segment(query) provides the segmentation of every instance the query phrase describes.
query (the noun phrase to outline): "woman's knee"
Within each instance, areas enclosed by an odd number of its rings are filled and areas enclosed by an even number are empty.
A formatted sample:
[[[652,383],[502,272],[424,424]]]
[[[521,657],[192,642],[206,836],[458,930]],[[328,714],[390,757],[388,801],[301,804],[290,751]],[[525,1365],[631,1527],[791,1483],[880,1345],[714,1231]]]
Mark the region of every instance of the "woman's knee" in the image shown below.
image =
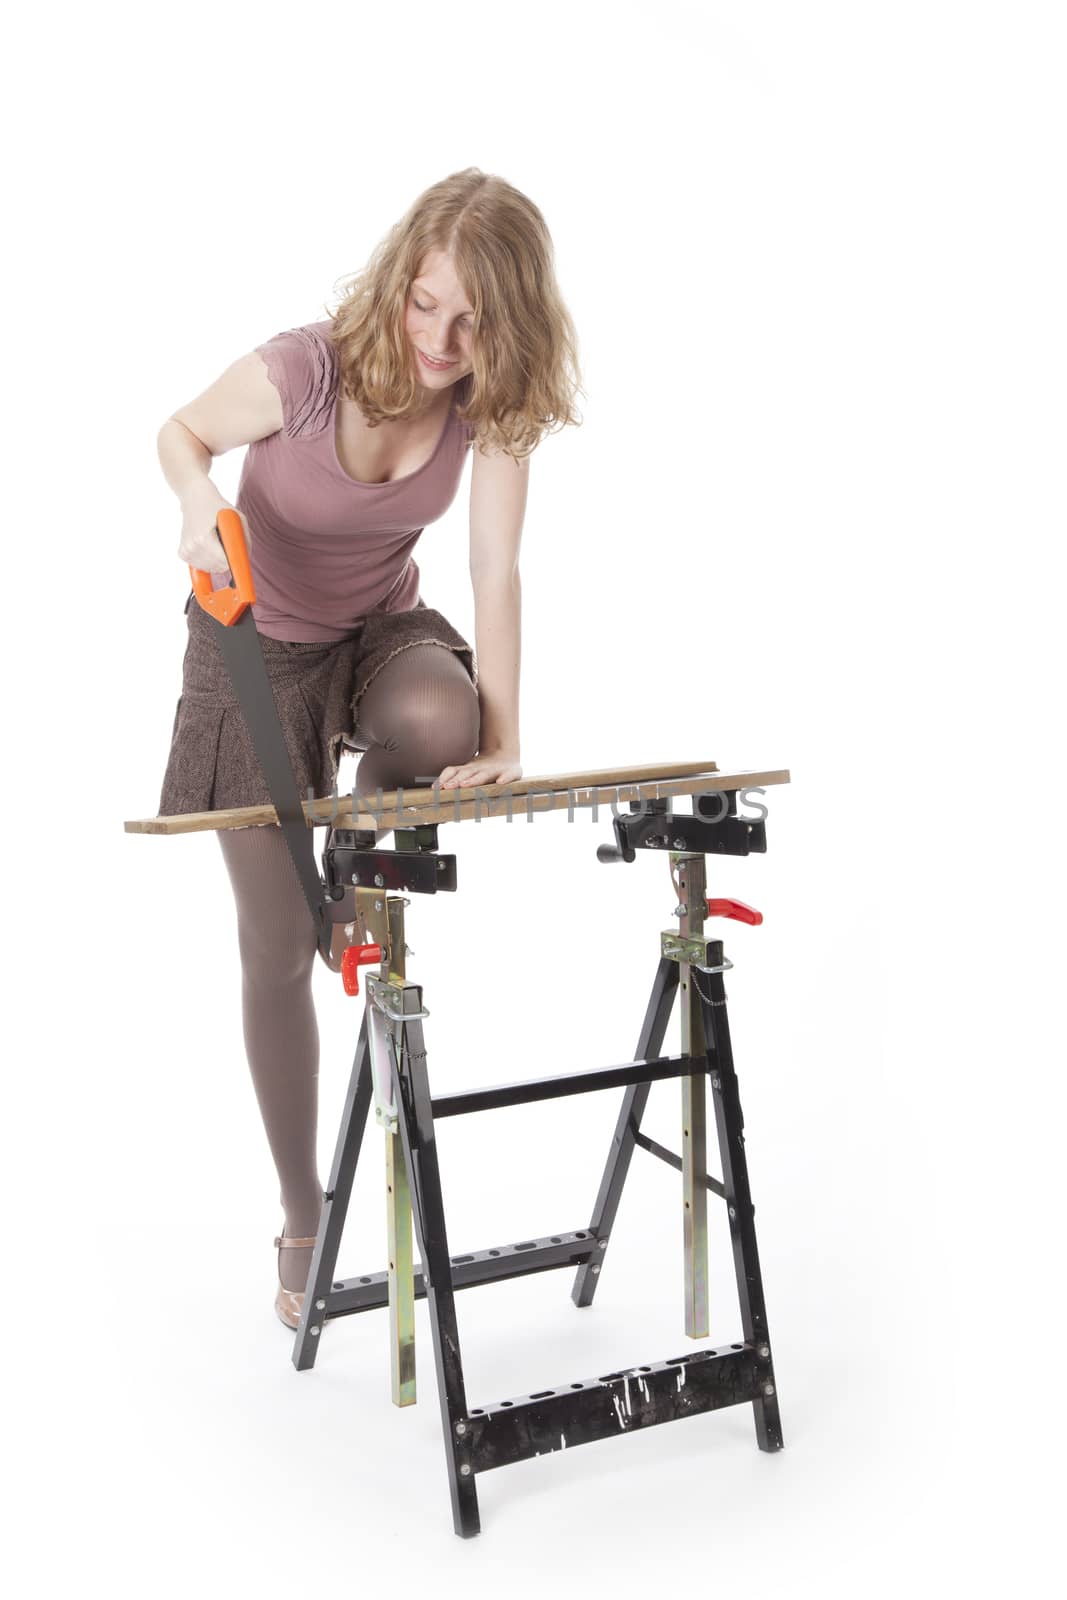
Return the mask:
[[[246,983],[272,993],[280,989],[298,987],[310,982],[317,950],[316,932],[309,918],[307,935],[298,930],[285,930],[242,921],[239,925],[238,935],[243,975]]]
[[[480,710],[477,692],[468,673],[456,654],[440,645],[410,646],[385,666],[363,696],[359,717],[359,728],[376,743],[399,753],[422,773],[469,760],[477,752],[480,729]]]

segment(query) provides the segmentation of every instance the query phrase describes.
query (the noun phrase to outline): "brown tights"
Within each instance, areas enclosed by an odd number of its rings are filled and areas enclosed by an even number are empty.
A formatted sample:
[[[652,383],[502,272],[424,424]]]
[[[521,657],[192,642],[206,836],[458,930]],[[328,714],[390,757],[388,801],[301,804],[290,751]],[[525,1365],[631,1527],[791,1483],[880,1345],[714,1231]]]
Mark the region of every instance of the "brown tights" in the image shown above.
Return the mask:
[[[287,1237],[313,1236],[317,1233],[323,1192],[318,1175],[316,1147],[319,1041],[311,978],[318,948],[309,910],[280,828],[252,827],[217,832],[235,898],[241,963],[244,1045],[262,1118],[278,1176]],[[358,733],[369,745],[357,768],[355,790],[372,801],[379,786],[385,792],[418,779],[435,779],[445,766],[469,761],[478,751],[479,700],[467,671],[455,653],[442,645],[422,644],[405,648],[383,667],[360,699]],[[312,1258],[310,1248],[278,1251],[282,1284],[290,1290],[303,1290]],[[351,894],[331,909],[335,921],[352,919]]]

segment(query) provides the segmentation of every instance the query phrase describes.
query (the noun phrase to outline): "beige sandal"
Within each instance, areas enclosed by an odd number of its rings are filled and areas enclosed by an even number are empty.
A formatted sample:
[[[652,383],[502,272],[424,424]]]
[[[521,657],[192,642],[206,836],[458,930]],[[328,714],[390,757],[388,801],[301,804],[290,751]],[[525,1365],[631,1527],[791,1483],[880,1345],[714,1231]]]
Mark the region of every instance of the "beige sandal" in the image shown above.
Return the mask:
[[[283,1288],[280,1279],[280,1258],[279,1261],[279,1284],[275,1301],[275,1310],[284,1324],[294,1330],[298,1328],[303,1306],[305,1291],[293,1291]],[[279,1248],[304,1248],[313,1247],[317,1241],[317,1236],[297,1238],[275,1236],[274,1245]]]

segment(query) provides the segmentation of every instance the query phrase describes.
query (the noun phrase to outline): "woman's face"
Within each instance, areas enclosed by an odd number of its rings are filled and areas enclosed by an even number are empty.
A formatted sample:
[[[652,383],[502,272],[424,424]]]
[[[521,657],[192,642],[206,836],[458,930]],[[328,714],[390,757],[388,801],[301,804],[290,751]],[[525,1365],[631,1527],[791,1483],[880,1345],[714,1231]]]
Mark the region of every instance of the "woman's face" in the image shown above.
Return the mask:
[[[451,256],[439,251],[432,252],[425,258],[409,292],[404,326],[413,348],[413,360],[421,382],[427,390],[441,391],[451,386],[472,370],[471,352],[471,330],[475,315],[455,274]],[[444,362],[440,366],[429,363]]]

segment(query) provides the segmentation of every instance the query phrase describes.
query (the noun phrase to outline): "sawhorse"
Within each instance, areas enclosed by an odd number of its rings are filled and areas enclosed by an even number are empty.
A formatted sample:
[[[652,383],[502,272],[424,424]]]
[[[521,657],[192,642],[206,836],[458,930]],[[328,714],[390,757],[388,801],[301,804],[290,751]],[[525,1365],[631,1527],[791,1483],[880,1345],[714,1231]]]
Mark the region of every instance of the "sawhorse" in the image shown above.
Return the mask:
[[[668,855],[680,929],[661,934],[661,954],[633,1061],[597,1070],[437,1096],[431,1095],[423,1031],[423,988],[406,977],[403,894],[455,889],[455,858],[437,854],[437,824],[474,814],[465,793],[454,809],[420,790],[374,820],[395,829],[395,850],[377,849],[365,827],[334,827],[323,856],[327,886],[337,898],[353,883],[361,941],[345,951],[345,988],[358,993],[358,965],[380,961],[380,974],[365,976],[366,1002],[293,1353],[298,1371],[312,1367],[326,1325],[336,1317],[389,1305],[393,1400],[401,1406],[415,1401],[414,1300],[428,1301],[455,1532],[465,1538],[480,1532],[475,1477],[501,1465],[726,1406],[752,1402],[758,1446],[772,1453],[783,1445],[744,1145],[743,1120],[730,1040],[723,975],[729,966],[721,941],[704,936],[705,917],[723,915],[750,922],[762,920],[739,902],[706,898],[705,854],[745,855],[766,849],[764,822],[738,815],[738,793],[789,780],[785,771],[721,775],[710,763],[694,778],[658,783],[616,780],[575,794],[571,779],[533,780],[528,787],[553,810],[565,791],[570,804],[629,799],[630,815],[614,816],[615,845],[598,848],[600,860],[633,860],[639,848]],[[480,1406],[467,1403],[454,1301],[455,1290],[560,1267],[577,1268],[571,1297],[577,1307],[591,1305],[632,1156],[638,1145],[682,1172],[686,1335],[707,1338],[707,1196],[710,1191],[726,1203],[744,1340]],[[434,1126],[445,1117],[616,1087],[626,1088],[591,1221],[584,1229],[450,1256]],[[337,1259],[372,1098],[386,1141],[390,1265],[384,1270],[335,1281]],[[683,1095],[682,1154],[677,1156],[641,1133],[640,1124],[653,1082],[681,1078]],[[722,1172],[721,1182],[707,1174],[706,1091],[710,1087]],[[681,1000],[681,1054],[660,1054],[676,997]],[[693,815],[674,813],[662,790],[693,795]],[[412,1217],[422,1264],[413,1262]]]

